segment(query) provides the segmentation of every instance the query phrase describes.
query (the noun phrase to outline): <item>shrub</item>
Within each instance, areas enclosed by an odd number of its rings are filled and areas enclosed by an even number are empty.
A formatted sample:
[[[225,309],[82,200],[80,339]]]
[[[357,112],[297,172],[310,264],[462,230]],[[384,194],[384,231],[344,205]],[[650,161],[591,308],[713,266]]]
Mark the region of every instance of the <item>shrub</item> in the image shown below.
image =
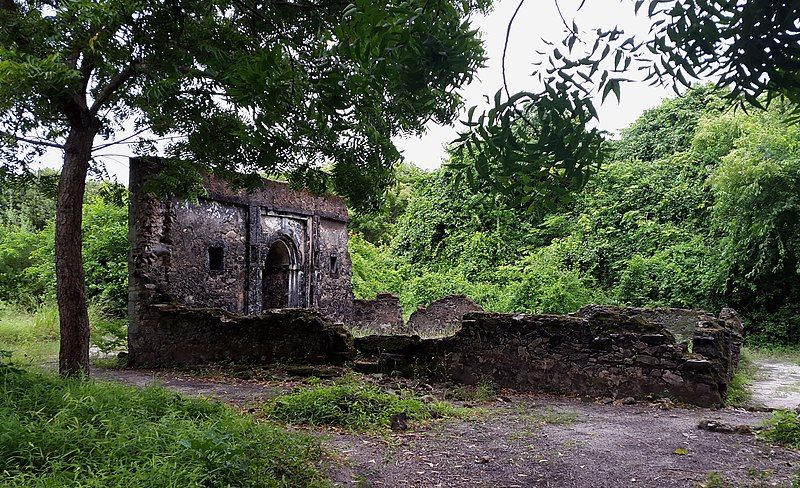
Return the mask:
[[[326,425],[340,427],[355,431],[384,430],[389,428],[392,415],[406,413],[410,421],[421,421],[448,416],[456,415],[457,411],[447,403],[439,402],[427,404],[416,398],[409,396],[397,396],[351,379],[346,379],[334,384],[307,389],[299,389],[289,394],[279,397],[265,405],[265,411],[269,417],[288,423],[316,426]]]
[[[507,270],[507,276],[510,298],[505,311],[514,312],[547,313],[567,313],[572,312],[589,303],[604,303],[608,300],[592,278],[575,268],[567,266],[557,255],[552,247],[544,249],[525,257],[519,266]]]
[[[399,294],[402,287],[402,276],[398,269],[399,265],[398,260],[384,248],[372,244],[357,234],[350,234],[349,239],[349,249],[352,265],[352,283],[355,297],[361,299],[374,299],[378,293],[389,292]]]

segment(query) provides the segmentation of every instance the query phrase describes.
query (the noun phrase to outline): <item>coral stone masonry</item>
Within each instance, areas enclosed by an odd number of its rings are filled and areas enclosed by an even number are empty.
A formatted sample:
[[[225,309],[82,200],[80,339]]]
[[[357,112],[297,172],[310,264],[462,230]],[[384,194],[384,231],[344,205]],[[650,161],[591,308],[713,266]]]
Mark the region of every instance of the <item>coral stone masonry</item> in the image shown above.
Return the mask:
[[[134,367],[157,367],[223,361],[262,363],[284,362],[347,364],[362,370],[414,375],[470,384],[488,382],[499,388],[609,397],[667,397],[702,406],[722,406],[739,357],[743,328],[736,311],[725,309],[717,316],[694,310],[588,306],[571,315],[523,315],[487,313],[465,296],[446,297],[416,311],[404,322],[399,298],[383,293],[374,300],[353,300],[351,263],[348,251],[347,210],[343,199],[293,190],[285,183],[265,180],[251,193],[234,189],[218,178],[206,177],[202,194],[197,200],[159,199],[147,192],[148,181],[161,170],[157,159],[130,160],[129,360]]]
[[[152,353],[164,343],[166,333],[152,317],[164,315],[153,307],[166,304],[188,308],[211,308],[231,314],[255,316],[274,309],[311,309],[336,322],[341,322],[350,316],[353,305],[347,226],[348,214],[344,200],[334,196],[316,196],[304,191],[293,190],[286,183],[264,180],[262,186],[254,191],[235,190],[218,178],[206,177],[203,194],[195,202],[178,199],[159,199],[147,192],[147,183],[161,168],[158,160],[133,158],[130,162],[130,190],[129,237],[131,245],[129,261],[129,350],[133,364],[150,365],[148,358],[158,357]],[[185,319],[173,332],[185,336],[196,324]],[[206,335],[204,340],[212,347],[220,337]]]

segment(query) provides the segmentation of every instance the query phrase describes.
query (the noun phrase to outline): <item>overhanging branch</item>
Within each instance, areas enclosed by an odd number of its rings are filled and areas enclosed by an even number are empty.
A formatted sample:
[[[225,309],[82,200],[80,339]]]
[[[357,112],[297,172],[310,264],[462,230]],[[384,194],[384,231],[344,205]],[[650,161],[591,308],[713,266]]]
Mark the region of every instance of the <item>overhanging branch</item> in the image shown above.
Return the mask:
[[[30,144],[63,149],[64,147],[63,145],[50,141],[29,138],[20,136],[6,132],[0,130],[0,137],[6,137],[11,138],[19,142],[24,142]]]

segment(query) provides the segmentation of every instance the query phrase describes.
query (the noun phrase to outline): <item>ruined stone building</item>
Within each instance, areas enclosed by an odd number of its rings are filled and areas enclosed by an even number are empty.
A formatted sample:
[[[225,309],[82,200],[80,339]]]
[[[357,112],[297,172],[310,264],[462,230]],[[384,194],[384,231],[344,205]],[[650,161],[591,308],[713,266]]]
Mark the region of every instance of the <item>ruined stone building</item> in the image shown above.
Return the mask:
[[[348,251],[347,210],[341,198],[292,190],[287,184],[266,180],[253,192],[235,190],[218,178],[208,177],[198,200],[159,199],[147,192],[147,182],[159,169],[158,161],[133,159],[130,166],[129,361],[133,367],[157,367],[225,361],[260,363],[346,364],[359,371],[398,374],[471,384],[489,381],[498,388],[600,396],[644,398],[657,395],[703,406],[722,406],[739,357],[744,326],[735,311],[724,309],[718,315],[692,310],[589,306],[566,316],[548,315],[500,314],[485,312],[466,296],[449,296],[417,309],[406,323],[397,296],[382,294],[371,300],[354,300]]]
[[[183,307],[221,309],[233,314],[258,315],[268,309],[301,308],[318,310],[323,316],[339,322],[349,316],[353,302],[347,228],[348,213],[344,200],[335,196],[315,196],[307,192],[293,190],[285,183],[267,180],[255,191],[234,190],[221,179],[210,176],[205,179],[203,195],[194,201],[179,199],[160,200],[146,191],[147,180],[159,171],[158,161],[134,158],[130,162],[131,203],[129,221],[131,249],[129,268],[130,349],[132,354],[157,347],[156,342],[163,339],[164,331],[149,330],[154,305],[178,305]]]

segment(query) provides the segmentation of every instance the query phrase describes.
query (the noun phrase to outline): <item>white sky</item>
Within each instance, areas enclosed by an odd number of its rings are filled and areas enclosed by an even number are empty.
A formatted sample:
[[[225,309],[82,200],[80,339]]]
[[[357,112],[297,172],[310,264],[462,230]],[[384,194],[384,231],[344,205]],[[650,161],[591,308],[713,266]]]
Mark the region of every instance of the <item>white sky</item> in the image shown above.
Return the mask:
[[[524,90],[537,91],[531,73],[535,70],[536,50],[547,52],[550,48],[541,40],[558,41],[564,37],[564,27],[553,0],[527,0],[520,9],[512,27],[506,59],[506,75],[511,93]],[[487,16],[473,19],[482,32],[488,57],[487,66],[478,73],[477,80],[463,90],[466,108],[484,103],[484,96],[492,97],[502,85],[501,63],[507,25],[520,0],[497,0],[493,11]],[[575,13],[582,0],[559,0],[562,11],[568,20],[575,19],[580,30],[589,29],[619,27],[627,33],[645,35],[649,28],[648,18],[642,11],[635,17],[633,10],[633,2],[629,0],[587,0],[580,12]],[[596,100],[600,121],[599,128],[615,133],[635,120],[644,110],[658,105],[664,97],[675,96],[671,89],[643,84],[623,84],[621,104],[611,94],[602,105]],[[423,136],[402,139],[395,141],[407,160],[420,167],[430,169],[439,167],[446,156],[444,146],[457,137],[460,122],[453,127],[430,124]]]
[[[564,37],[564,28],[553,0],[526,0],[513,24],[506,61],[506,73],[510,92],[525,90],[536,91],[531,74],[535,68],[532,64],[536,57],[535,50],[547,51],[548,47],[541,39],[558,41]],[[473,18],[473,24],[482,32],[488,59],[486,67],[479,72],[474,82],[462,90],[465,101],[465,109],[475,105],[483,106],[485,96],[491,97],[502,85],[501,61],[507,25],[520,0],[497,0],[490,15]],[[580,12],[575,13],[582,0],[559,0],[566,19],[575,19],[580,29],[610,28],[616,26],[631,34],[646,34],[649,24],[646,15],[634,16],[632,0],[588,0]],[[609,96],[603,105],[596,99],[600,119],[598,127],[615,133],[632,122],[646,109],[658,105],[663,98],[673,96],[671,90],[661,87],[651,87],[644,84],[625,84],[622,89],[622,101],[619,105],[614,95]],[[428,125],[426,133],[419,137],[411,137],[395,140],[407,161],[426,169],[438,168],[446,156],[445,145],[457,137],[460,122],[452,126]],[[119,144],[100,152],[109,174],[121,183],[128,184],[128,157],[133,155],[128,146]],[[61,153],[49,150],[44,160],[53,163],[61,160]]]

